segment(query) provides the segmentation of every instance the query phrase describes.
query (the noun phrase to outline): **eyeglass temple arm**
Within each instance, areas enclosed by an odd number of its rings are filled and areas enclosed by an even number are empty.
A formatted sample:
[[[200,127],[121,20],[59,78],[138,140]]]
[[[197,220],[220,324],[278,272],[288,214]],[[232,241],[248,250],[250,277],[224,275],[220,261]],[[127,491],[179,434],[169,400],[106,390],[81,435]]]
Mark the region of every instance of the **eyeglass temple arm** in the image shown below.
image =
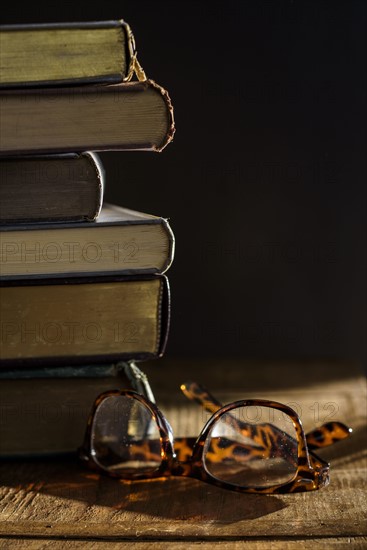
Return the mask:
[[[305,435],[308,448],[313,450],[331,445],[346,438],[351,434],[352,430],[344,424],[340,422],[329,422],[309,432]],[[195,382],[190,381],[181,385],[181,389],[186,397],[196,402],[206,410],[213,414],[223,406],[221,402],[216,399],[206,388]],[[249,429],[249,424],[241,420],[233,419],[238,427],[243,430]],[[274,433],[279,431],[276,426],[272,426]]]
[[[133,360],[126,362],[122,361],[117,364],[117,366],[125,375],[129,381],[132,389],[136,391],[140,394],[147,398],[152,402],[155,403],[155,398],[148,379],[147,375],[142,371],[137,366]]]
[[[195,382],[188,382],[180,386],[185,396],[194,401],[205,409],[213,414],[223,406],[221,402],[216,399],[205,387]],[[254,426],[239,419],[234,415],[227,413],[233,429],[245,436],[249,437],[255,441],[253,442],[263,447],[264,443],[263,434],[254,429]],[[270,423],[266,423],[267,428],[269,429],[272,435],[271,440],[267,439],[267,446],[278,445],[283,446],[283,441],[286,435],[275,426]]]
[[[319,427],[312,430],[306,434],[306,439],[309,450],[313,450],[329,446],[350,436],[352,432],[352,429],[348,427],[343,423],[335,421],[331,421],[322,425]]]

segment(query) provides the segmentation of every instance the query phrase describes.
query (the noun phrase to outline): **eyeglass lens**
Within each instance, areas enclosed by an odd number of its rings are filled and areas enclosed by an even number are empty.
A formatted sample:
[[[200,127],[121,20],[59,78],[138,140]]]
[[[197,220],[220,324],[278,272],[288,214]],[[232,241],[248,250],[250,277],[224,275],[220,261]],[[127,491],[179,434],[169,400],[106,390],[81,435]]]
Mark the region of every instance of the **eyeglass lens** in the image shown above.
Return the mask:
[[[292,420],[288,415],[277,409],[263,406],[247,406],[233,409],[223,414],[212,427],[208,435],[204,448],[204,463],[208,472],[219,480],[239,486],[264,488],[286,483],[292,480],[296,474],[298,450],[297,435]]]
[[[99,405],[95,413],[91,434],[91,444],[92,454],[99,465],[106,470],[119,474],[126,473],[148,473],[157,469],[161,463],[161,450],[159,429],[150,412],[140,401],[129,396],[121,396],[117,395],[106,397]]]

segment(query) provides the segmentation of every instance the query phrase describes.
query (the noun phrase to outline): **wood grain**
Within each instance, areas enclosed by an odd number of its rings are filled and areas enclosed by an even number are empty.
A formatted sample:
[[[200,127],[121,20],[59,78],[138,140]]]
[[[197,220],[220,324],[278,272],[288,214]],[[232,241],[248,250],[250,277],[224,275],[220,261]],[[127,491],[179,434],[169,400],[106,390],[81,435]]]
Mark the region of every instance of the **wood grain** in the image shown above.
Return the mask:
[[[49,550],[77,550],[86,548],[90,550],[159,550],[166,547],[172,550],[187,550],[188,546],[188,541],[178,542],[166,542],[162,541],[156,542],[114,541],[71,540],[39,539],[30,538],[17,540],[8,538],[0,539],[0,550],[7,550],[10,548],[17,550]],[[363,537],[359,538],[344,538],[340,539],[332,538],[322,539],[271,540],[271,550],[299,550],[300,547],[305,550],[317,548],[323,550],[335,549],[340,550],[347,548],[351,550],[364,550],[367,545],[367,538]],[[269,550],[269,540],[247,540],[238,541],[216,541],[215,546],[222,549],[236,550],[244,548],[248,548],[252,550]],[[189,542],[191,548],[200,548],[200,550],[210,550],[213,546],[213,542],[203,542],[199,540]]]

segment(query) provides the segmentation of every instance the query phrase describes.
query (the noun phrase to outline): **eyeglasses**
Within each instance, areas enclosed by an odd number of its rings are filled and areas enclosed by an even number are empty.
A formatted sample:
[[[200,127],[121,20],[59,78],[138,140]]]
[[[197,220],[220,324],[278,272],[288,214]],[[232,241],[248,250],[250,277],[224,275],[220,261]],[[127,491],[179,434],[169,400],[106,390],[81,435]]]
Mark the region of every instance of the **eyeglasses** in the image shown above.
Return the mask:
[[[171,427],[162,413],[153,402],[137,392],[129,390],[104,392],[95,400],[87,426],[84,443],[79,453],[80,458],[91,468],[115,477],[132,480],[176,476],[191,477],[223,488],[241,492],[260,493],[283,493],[315,490],[326,486],[329,481],[329,464],[314,454],[313,449],[324,447],[349,436],[352,430],[340,422],[329,422],[305,435],[300,419],[296,412],[286,405],[272,401],[255,399],[242,400],[223,406],[202,386],[194,382],[187,382],[180,387],[183,393],[213,414],[206,423],[198,438],[184,437],[174,439]]]

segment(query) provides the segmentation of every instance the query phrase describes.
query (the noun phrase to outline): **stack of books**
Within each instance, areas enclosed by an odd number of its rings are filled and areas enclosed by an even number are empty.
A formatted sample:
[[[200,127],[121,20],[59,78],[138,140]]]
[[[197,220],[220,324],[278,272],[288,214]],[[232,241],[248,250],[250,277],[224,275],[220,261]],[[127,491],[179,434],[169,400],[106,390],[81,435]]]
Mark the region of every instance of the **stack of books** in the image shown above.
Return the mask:
[[[137,381],[144,378],[134,362],[162,356],[167,340],[170,304],[168,279],[165,274],[173,260],[174,238],[167,219],[103,203],[105,174],[98,152],[108,150],[161,151],[172,139],[175,130],[172,105],[167,91],[147,78],[137,59],[135,44],[130,27],[123,20],[96,23],[5,26],[0,29],[0,127],[1,131],[0,188],[1,347],[0,364],[0,456],[76,450],[81,441],[90,406],[98,393],[122,384],[130,376]]]

